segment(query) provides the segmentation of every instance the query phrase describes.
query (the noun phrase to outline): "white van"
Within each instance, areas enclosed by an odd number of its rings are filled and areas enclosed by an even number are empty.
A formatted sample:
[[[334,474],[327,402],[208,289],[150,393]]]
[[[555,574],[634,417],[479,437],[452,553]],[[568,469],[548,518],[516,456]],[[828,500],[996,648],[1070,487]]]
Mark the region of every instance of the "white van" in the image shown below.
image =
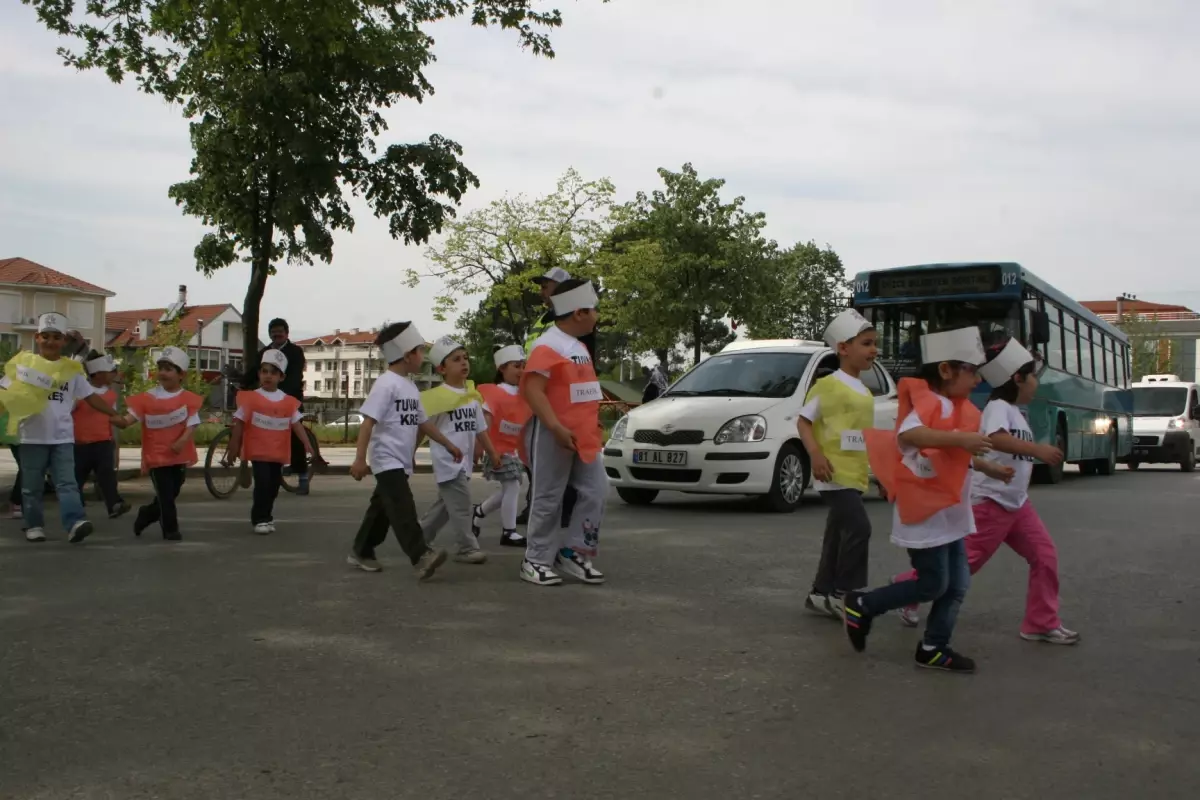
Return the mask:
[[[1200,387],[1194,383],[1185,383],[1174,375],[1149,375],[1132,385],[1134,447],[1125,461],[1130,469],[1137,469],[1141,463],[1177,463],[1185,473],[1195,469],[1200,448]]]
[[[811,478],[808,457],[797,436],[797,414],[813,381],[838,369],[838,357],[822,342],[799,340],[738,340],[693,368],[657,399],[634,409],[617,423],[604,450],[604,465],[609,481],[626,504],[639,505],[651,504],[661,491],[760,496],[768,509],[789,513],[799,505]],[[898,405],[896,383],[878,363],[860,376],[875,399],[875,427],[891,429],[895,424]]]

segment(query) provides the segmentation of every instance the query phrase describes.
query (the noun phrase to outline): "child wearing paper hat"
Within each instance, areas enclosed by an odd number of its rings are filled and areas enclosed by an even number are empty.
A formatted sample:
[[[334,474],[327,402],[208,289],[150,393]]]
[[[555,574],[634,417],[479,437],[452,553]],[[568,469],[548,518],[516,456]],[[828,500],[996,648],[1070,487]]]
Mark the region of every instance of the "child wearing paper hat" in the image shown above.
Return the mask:
[[[85,403],[78,403],[73,412],[75,435],[75,473],[81,494],[88,478],[94,474],[96,483],[104,500],[110,518],[116,518],[129,511],[130,507],[121,497],[118,490],[115,459],[116,453],[112,418]],[[93,350],[85,355],[84,366],[96,395],[113,408],[117,407],[118,395],[111,385],[116,376],[116,363],[112,356]]]
[[[498,481],[501,488],[481,504],[476,506],[473,513],[472,532],[477,538],[481,533],[481,521],[499,508],[501,515],[501,546],[526,547],[526,539],[516,531],[522,479],[526,470],[520,458],[521,442],[525,427],[532,415],[529,405],[520,394],[519,387],[525,364],[525,350],[517,344],[496,349],[493,359],[497,370],[495,383],[480,386],[479,390],[485,399],[484,412],[489,435],[500,458],[500,462],[493,462],[490,456],[485,456],[483,463],[484,479]]]
[[[127,398],[128,421],[142,423],[142,470],[150,475],[155,491],[155,499],[149,504],[139,507],[134,524],[134,535],[140,537],[145,528],[159,522],[164,541],[182,541],[177,511],[176,501],[185,479],[187,467],[198,462],[194,433],[201,422],[199,414],[204,399],[183,387],[183,381],[190,365],[188,354],[178,346],[164,347],[156,360],[158,385],[145,392]]]
[[[1038,386],[1035,357],[1014,338],[989,349],[989,360],[980,370],[981,375],[993,388],[982,415],[982,429],[994,446],[987,459],[1013,471],[1012,481],[999,480],[977,470],[973,476],[971,497],[976,530],[965,541],[969,571],[973,575],[987,563],[1002,543],[1006,544],[1030,564],[1025,615],[1019,632],[1023,640],[1063,645],[1076,645],[1081,636],[1063,625],[1059,616],[1057,548],[1029,499],[1028,489],[1035,459],[1056,466],[1065,455],[1054,445],[1035,443],[1032,431],[1019,406],[1027,405],[1033,398]],[[910,625],[917,624],[916,607],[907,609],[901,620]],[[897,581],[915,579],[915,572],[896,576]]]
[[[977,327],[927,334],[921,338],[922,362],[921,377],[901,380],[896,432],[868,431],[866,437],[871,466],[895,503],[891,541],[907,549],[917,580],[896,583],[868,592],[850,592],[845,599],[845,626],[854,650],[863,651],[875,616],[921,602],[933,602],[922,643],[918,644],[914,658],[917,666],[956,672],[974,672],[975,661],[954,651],[950,644],[957,616],[970,582],[964,539],[976,530],[970,500],[972,464],[1003,481],[1007,473],[996,464],[973,458],[991,450],[990,438],[980,433],[980,413],[970,400],[970,393],[979,382],[978,368],[986,359]]]
[[[523,440],[530,466],[532,492],[525,558],[520,570],[520,579],[537,586],[554,586],[563,583],[559,571],[583,583],[598,584],[606,579],[590,560],[596,555],[608,481],[600,458],[601,442],[599,407],[603,396],[588,349],[580,339],[596,330],[598,297],[591,282],[574,279],[559,284],[551,297],[555,322],[534,344],[521,379],[521,393],[534,413]],[[567,485],[575,487],[577,498],[565,536],[561,523],[561,510]]]
[[[841,620],[844,594],[866,587],[871,526],[862,498],[868,487],[869,466],[863,431],[874,427],[874,398],[859,376],[863,371],[872,369],[877,352],[877,334],[872,324],[854,309],[847,309],[837,316],[827,328],[823,337],[839,358],[839,370],[814,382],[798,415],[797,429],[811,461],[814,484],[829,508],[819,565],[804,606],[812,613]]]
[[[24,351],[13,356],[6,365],[4,378],[0,382],[0,402],[9,413],[8,432],[19,434],[19,452],[22,487],[22,514],[26,540],[33,542],[44,542],[43,479],[48,472],[55,487],[61,520],[72,544],[83,541],[93,530],[92,523],[86,519],[75,471],[75,437],[73,411],[77,402],[82,402],[111,421],[119,416],[86,379],[83,364],[64,356],[65,334],[71,329],[68,319],[60,313],[45,313],[38,320],[37,353]]]

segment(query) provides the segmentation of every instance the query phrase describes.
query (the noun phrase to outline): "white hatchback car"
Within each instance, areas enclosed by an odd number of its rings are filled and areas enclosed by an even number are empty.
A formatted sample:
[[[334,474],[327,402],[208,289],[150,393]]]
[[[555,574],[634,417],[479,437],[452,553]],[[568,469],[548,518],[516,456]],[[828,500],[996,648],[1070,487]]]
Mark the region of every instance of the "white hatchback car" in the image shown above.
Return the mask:
[[[787,513],[799,506],[810,479],[809,460],[797,433],[797,414],[813,381],[838,369],[837,356],[822,342],[799,340],[739,340],[686,373],[659,398],[635,409],[617,423],[603,451],[604,464],[610,483],[626,503],[640,505],[652,503],[661,491],[760,496],[768,509]],[[878,364],[861,377],[875,397],[875,427],[894,428],[897,411],[896,386],[891,376]]]

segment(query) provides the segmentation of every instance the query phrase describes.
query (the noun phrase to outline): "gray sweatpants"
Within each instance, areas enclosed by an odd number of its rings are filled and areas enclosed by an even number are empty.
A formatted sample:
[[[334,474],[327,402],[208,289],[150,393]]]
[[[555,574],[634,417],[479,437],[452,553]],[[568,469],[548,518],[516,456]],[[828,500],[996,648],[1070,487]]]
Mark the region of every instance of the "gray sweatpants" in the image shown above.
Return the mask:
[[[527,544],[526,559],[532,563],[552,567],[559,549],[568,547],[593,557],[597,551],[607,489],[607,480],[600,455],[591,463],[584,462],[572,451],[562,448],[536,418],[527,426],[526,441],[531,460],[531,503],[526,535]],[[569,483],[579,495],[566,530],[561,526],[561,512],[564,493]]]
[[[480,549],[478,541],[471,531],[472,514],[473,508],[471,499],[469,475],[461,471],[455,478],[449,481],[438,483],[438,498],[422,518],[420,524],[427,544],[432,545],[441,529],[449,524],[454,536],[454,545],[456,553]]]

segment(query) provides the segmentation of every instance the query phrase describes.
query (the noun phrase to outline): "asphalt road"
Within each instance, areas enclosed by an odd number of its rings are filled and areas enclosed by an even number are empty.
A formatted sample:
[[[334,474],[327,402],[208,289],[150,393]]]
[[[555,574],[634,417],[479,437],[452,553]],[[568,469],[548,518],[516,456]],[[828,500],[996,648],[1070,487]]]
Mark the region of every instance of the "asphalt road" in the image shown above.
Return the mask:
[[[1200,638],[1196,509],[1200,475],[1145,470],[1036,490],[1035,500],[1060,546],[1064,621],[1085,637],[1075,649],[1025,643],[1017,637],[1024,592],[1024,564],[1005,550],[976,579],[961,615],[955,644],[981,664],[974,677],[919,671],[910,662],[917,635],[890,617],[879,621],[866,655],[854,654],[837,624],[804,615],[800,603],[817,558],[824,513],[818,502],[789,517],[759,514],[740,502],[673,496],[640,510],[611,499],[598,564],[610,575],[607,586],[539,589],[517,581],[518,553],[502,552],[490,530],[491,563],[481,567],[451,565],[429,584],[418,585],[393,540],[380,549],[388,570],[371,576],[343,564],[367,491],[347,478],[319,477],[309,498],[281,497],[278,534],[259,538],[248,532],[248,492],[218,503],[192,480],[181,506],[185,543],[130,535],[130,520],[102,521],[85,545],[70,547],[52,524],[47,544],[27,545],[13,520],[0,526],[0,799],[13,800],[91,798],[288,798],[856,798],[1195,798],[1200,790]],[[903,553],[887,543],[889,508],[875,500],[874,582],[904,567]],[[418,503],[430,502],[433,483],[417,477]],[[126,494],[146,496],[146,484],[126,485]]]

